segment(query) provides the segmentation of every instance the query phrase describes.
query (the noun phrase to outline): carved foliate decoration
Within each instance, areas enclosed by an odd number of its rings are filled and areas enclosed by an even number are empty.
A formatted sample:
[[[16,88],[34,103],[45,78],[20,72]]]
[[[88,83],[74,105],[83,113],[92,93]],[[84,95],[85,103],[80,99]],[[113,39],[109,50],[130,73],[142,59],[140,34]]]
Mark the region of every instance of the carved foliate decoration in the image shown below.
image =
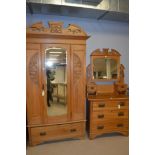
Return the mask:
[[[31,58],[29,64],[29,71],[30,79],[36,84],[38,84],[39,78],[39,67],[38,69],[39,63],[38,61],[39,57],[39,53],[35,53]]]
[[[90,63],[87,67],[86,71],[87,73],[87,81],[88,83],[91,79],[92,73],[91,65]]]
[[[44,27],[42,22],[38,22],[30,26],[30,29],[33,31],[44,31]]]
[[[71,24],[70,23],[67,29],[69,33],[70,32],[74,34],[77,34],[83,32],[81,30],[78,26]]]
[[[87,36],[87,34],[78,26],[74,24],[69,24],[67,28],[63,28],[63,22],[55,22],[51,21],[49,22],[48,23],[49,27],[48,28],[43,26],[43,23],[42,22],[38,22],[27,28],[27,32],[40,32],[48,34],[51,33],[55,34],[70,35],[83,36]]]
[[[63,22],[49,22],[50,32],[55,33],[62,33]]]
[[[124,83],[124,70],[125,68],[123,64],[121,64],[120,67],[120,74],[119,81],[120,83]]]
[[[89,81],[87,84],[87,94],[91,95],[95,95],[97,90],[96,83],[92,81]]]
[[[115,49],[111,49],[111,52],[108,54],[115,55],[121,56],[121,54],[116,50]]]
[[[127,86],[128,88],[127,84],[123,83],[125,84],[121,83],[114,83],[114,88],[116,93],[119,94],[126,94],[127,90]]]
[[[92,76],[92,70],[91,65],[90,63],[87,67],[86,71],[87,73],[87,94],[92,95],[92,94],[96,94],[96,86],[95,82],[93,82],[91,78]]]
[[[75,82],[75,83],[80,79],[82,71],[82,66],[81,61],[78,55],[74,53],[73,56],[73,79]]]
[[[124,70],[125,68],[123,64],[121,64],[120,67],[120,75],[118,81],[114,83],[115,91],[116,93],[121,94],[125,94],[127,91],[127,84],[124,83]]]
[[[82,31],[79,29],[68,29],[68,31],[74,34],[79,33]]]
[[[69,24],[69,26],[67,28],[67,33],[75,35],[82,35],[87,36],[87,34],[78,26],[74,24]]]
[[[115,49],[111,49],[111,52],[109,48],[103,48],[102,52],[100,49],[97,49],[91,53],[91,56],[121,56],[121,54],[117,51]]]

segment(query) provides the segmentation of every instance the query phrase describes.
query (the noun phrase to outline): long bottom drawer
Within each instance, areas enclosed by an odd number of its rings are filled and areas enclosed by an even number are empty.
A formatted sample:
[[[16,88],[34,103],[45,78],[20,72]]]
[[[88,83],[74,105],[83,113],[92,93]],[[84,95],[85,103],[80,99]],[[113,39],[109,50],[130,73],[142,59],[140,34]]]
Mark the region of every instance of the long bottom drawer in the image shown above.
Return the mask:
[[[124,120],[119,120],[104,122],[92,122],[91,127],[90,125],[89,136],[90,139],[94,139],[97,136],[107,133],[111,133],[115,132],[120,133],[126,136],[128,136],[128,120],[126,119]]]
[[[105,133],[112,132],[127,131],[128,129],[128,120],[126,119],[122,120],[118,120],[106,122],[100,122],[92,123],[92,127],[91,125],[90,132],[93,133]]]
[[[51,140],[55,140],[69,138],[80,137],[84,136],[85,132],[85,122],[80,122],[76,123],[66,124],[60,125],[56,125],[40,127],[33,127],[29,129],[30,141],[30,145],[34,145],[47,141]]]

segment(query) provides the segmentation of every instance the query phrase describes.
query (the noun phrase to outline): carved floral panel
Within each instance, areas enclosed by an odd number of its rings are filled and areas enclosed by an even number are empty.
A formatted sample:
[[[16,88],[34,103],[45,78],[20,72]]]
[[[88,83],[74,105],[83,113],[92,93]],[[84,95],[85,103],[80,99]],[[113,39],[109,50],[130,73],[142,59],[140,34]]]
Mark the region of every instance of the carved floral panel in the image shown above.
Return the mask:
[[[39,76],[39,67],[38,69],[39,63],[39,53],[35,53],[31,58],[29,64],[29,74],[32,81],[36,84],[38,84]]]

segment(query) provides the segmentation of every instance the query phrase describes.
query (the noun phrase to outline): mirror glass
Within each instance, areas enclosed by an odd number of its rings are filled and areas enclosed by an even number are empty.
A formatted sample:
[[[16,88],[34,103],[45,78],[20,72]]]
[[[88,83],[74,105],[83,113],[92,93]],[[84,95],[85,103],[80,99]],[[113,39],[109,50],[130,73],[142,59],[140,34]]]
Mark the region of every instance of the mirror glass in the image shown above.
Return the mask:
[[[65,49],[59,48],[50,48],[45,50],[45,62],[46,80],[46,98],[47,112],[49,116],[52,116],[63,115],[67,113],[67,69],[66,71],[67,65],[67,52]]]
[[[93,59],[93,78],[96,79],[117,79],[118,71],[118,64],[116,59],[108,58],[103,57],[101,58],[97,58]]]
[[[93,62],[93,69],[94,79],[103,79],[107,78],[107,72],[106,63],[106,59],[100,58],[96,58],[98,59],[94,59]]]
[[[110,64],[110,78],[115,79],[117,79],[117,75],[118,69],[117,71],[118,66],[117,61],[114,59],[109,59],[109,64],[110,62],[109,66]]]

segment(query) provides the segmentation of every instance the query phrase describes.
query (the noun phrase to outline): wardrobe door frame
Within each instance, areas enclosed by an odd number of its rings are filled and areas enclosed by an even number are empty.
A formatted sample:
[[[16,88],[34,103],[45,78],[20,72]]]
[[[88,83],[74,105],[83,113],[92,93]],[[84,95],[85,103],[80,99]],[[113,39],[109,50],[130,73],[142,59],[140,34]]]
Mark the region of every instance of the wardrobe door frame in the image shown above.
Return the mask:
[[[42,118],[43,114],[41,96],[41,59],[40,44],[27,43],[26,46],[26,103],[27,117],[28,125],[38,125],[42,124],[43,120]],[[38,56],[34,58],[32,57],[36,54],[38,54]],[[35,81],[37,78],[37,84],[34,83],[34,79]],[[30,61],[32,61],[31,64],[30,66]],[[30,73],[32,74],[30,77]],[[37,69],[36,67],[37,64]],[[36,59],[37,58],[39,59]]]
[[[70,61],[71,57],[70,50],[70,45],[68,44],[56,44],[51,43],[49,44],[41,44],[41,59],[42,59],[41,63],[42,69],[42,73],[41,78],[42,76],[41,85],[44,85],[45,91],[45,95],[43,96],[42,97],[43,107],[44,105],[43,112],[44,120],[44,124],[54,124],[67,122],[71,120],[71,104],[70,93],[71,95],[70,88],[70,76],[71,78],[70,73]],[[48,116],[47,111],[47,103],[46,98],[47,94],[46,93],[47,93],[46,88],[47,90],[46,85],[46,81],[45,64],[45,50],[48,48],[53,48],[51,47],[62,48],[66,49],[67,55],[67,114],[58,116]]]
[[[81,45],[80,45],[75,44],[71,45],[71,80],[71,84],[72,94],[71,98],[72,108],[72,121],[85,120],[85,108],[86,98],[85,94],[86,76],[86,45],[81,44]],[[76,60],[73,59],[76,58]],[[81,68],[79,67],[80,65],[81,67]],[[81,83],[81,87],[80,85]],[[82,90],[81,88],[82,86]]]

